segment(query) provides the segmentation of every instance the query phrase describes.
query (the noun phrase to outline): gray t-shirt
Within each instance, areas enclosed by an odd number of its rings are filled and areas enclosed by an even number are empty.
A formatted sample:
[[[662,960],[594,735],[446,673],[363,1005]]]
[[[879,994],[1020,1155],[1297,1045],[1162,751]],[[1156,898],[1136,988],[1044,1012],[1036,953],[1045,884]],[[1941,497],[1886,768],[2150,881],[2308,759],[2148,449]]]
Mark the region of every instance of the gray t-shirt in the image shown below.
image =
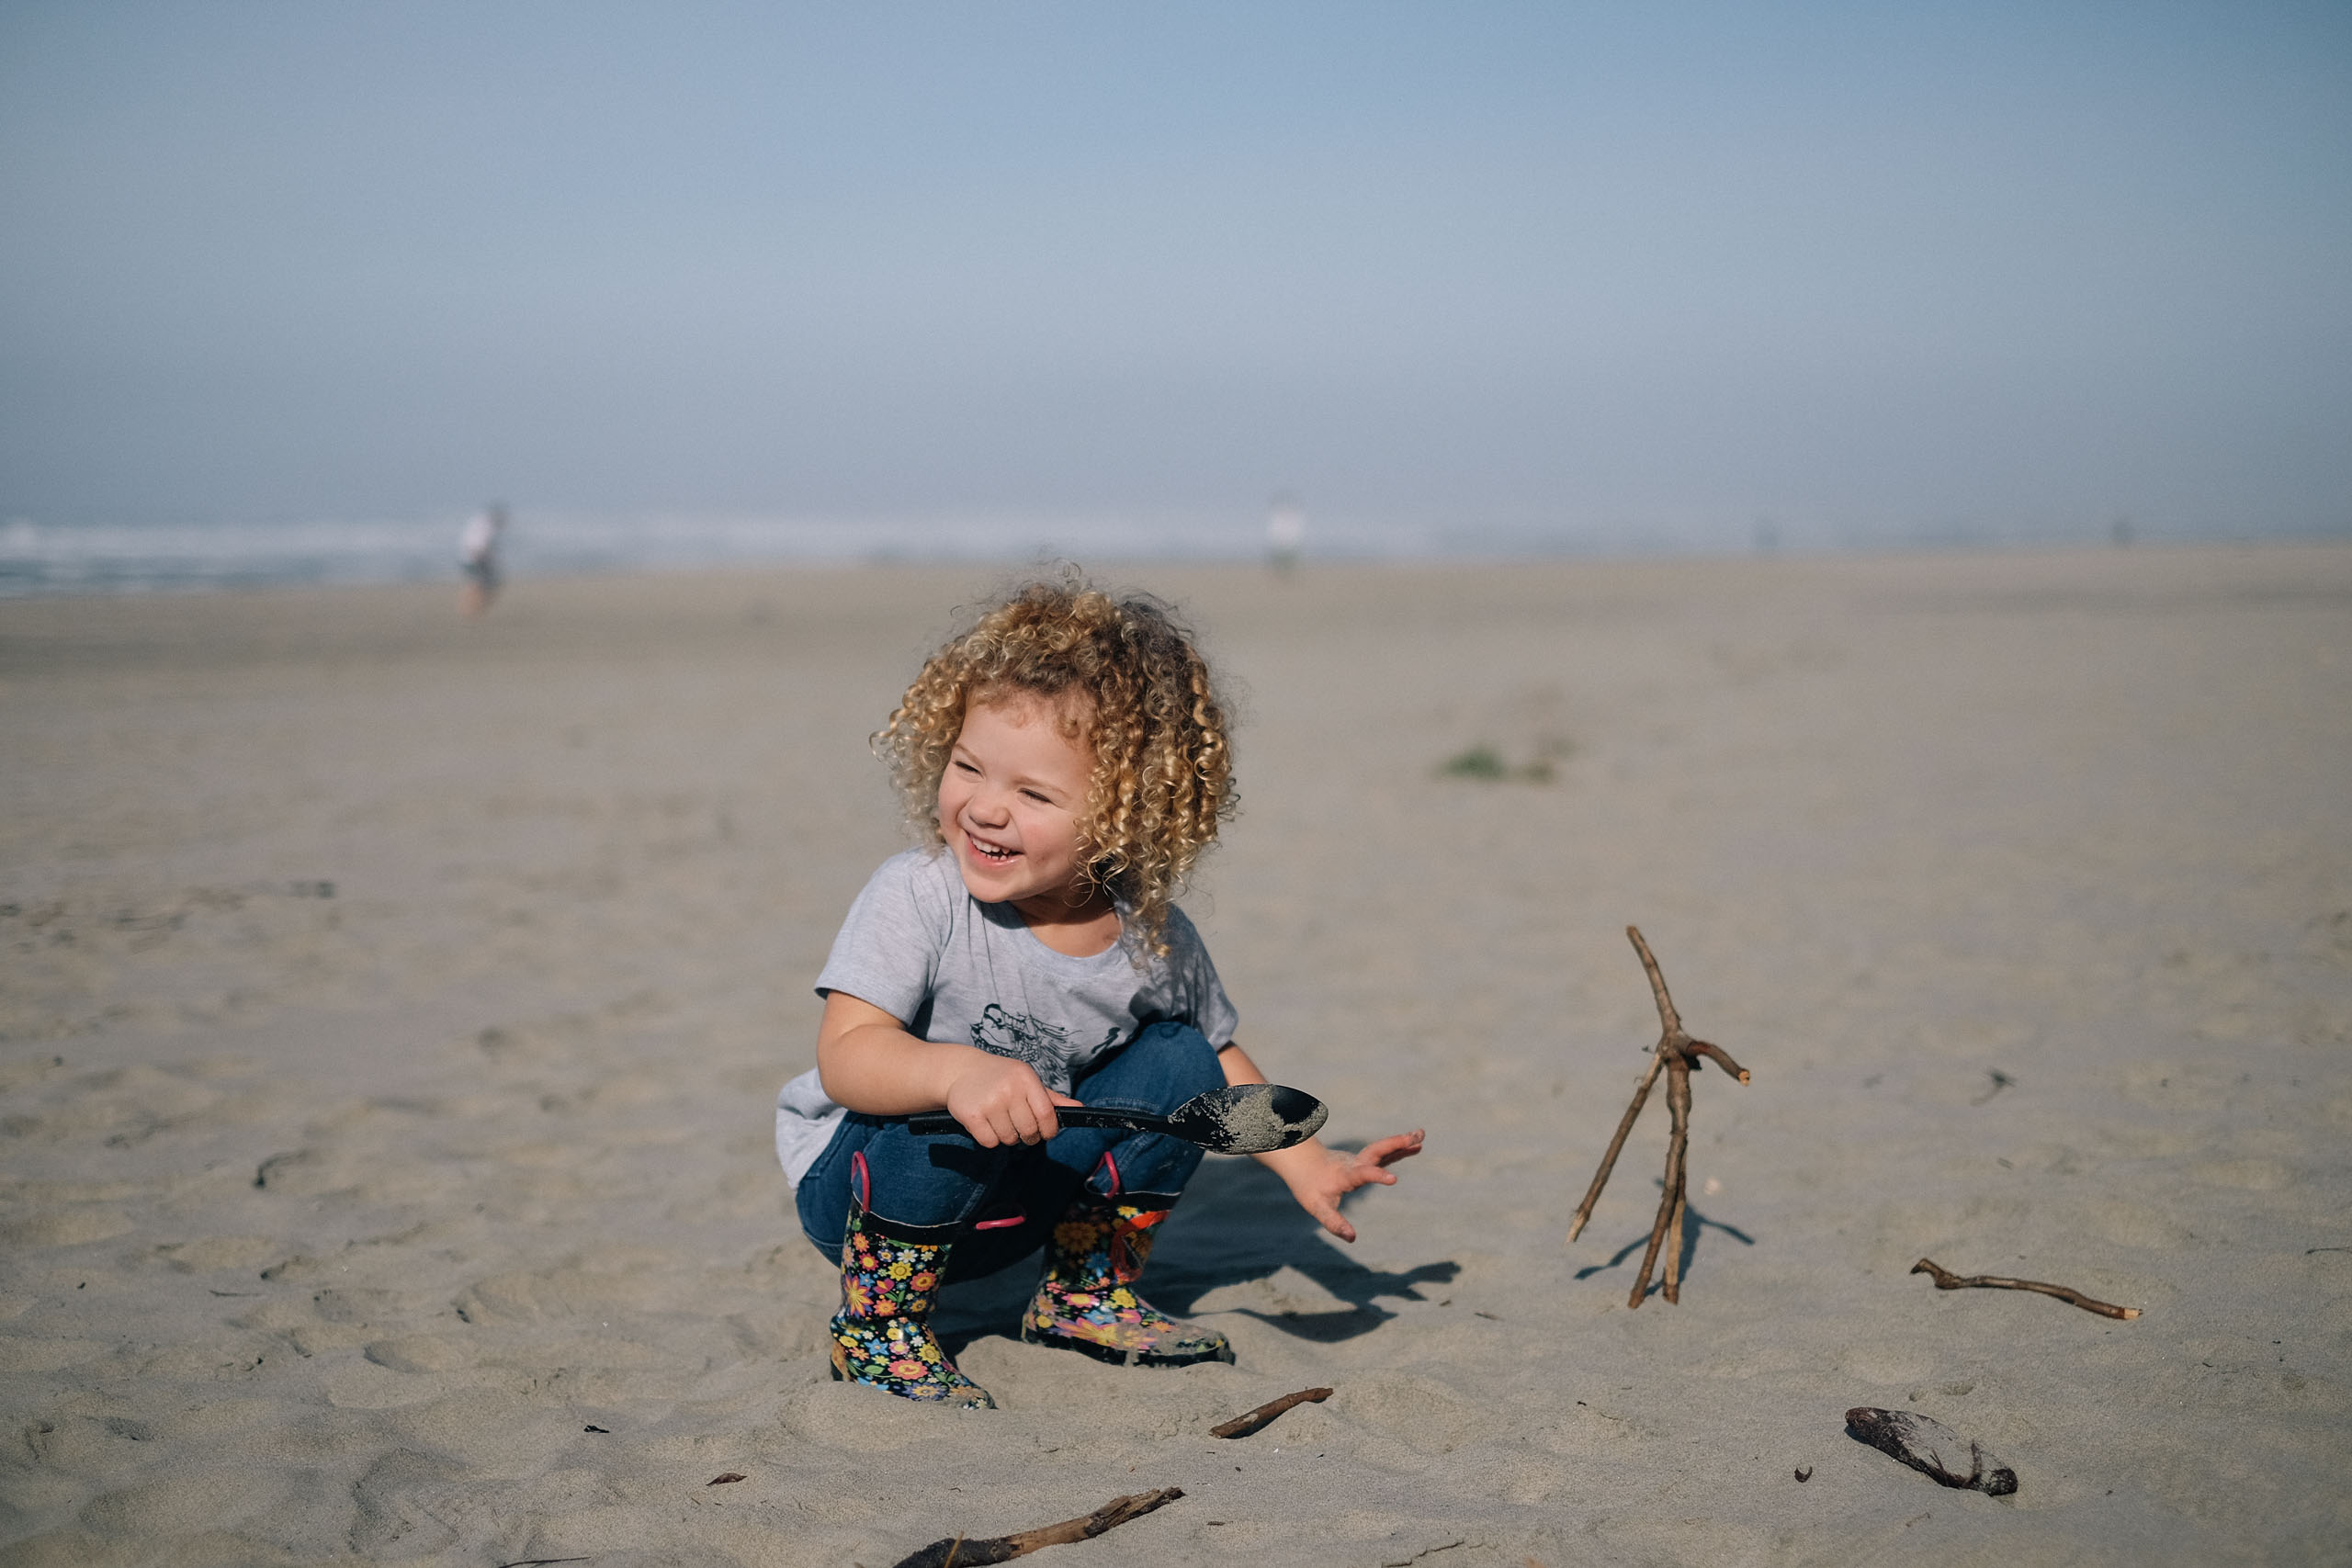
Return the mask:
[[[1164,933],[1168,953],[1138,964],[1127,941],[1091,957],[1072,957],[1045,946],[1009,904],[982,903],[968,894],[951,853],[938,849],[908,851],[884,863],[854,901],[815,987],[820,995],[841,990],[884,1010],[922,1040],[969,1044],[1030,1064],[1048,1089],[1069,1094],[1075,1071],[1152,1022],[1189,1023],[1219,1048],[1231,1041],[1238,1018],[1195,929],[1181,910],[1171,910]],[[779,1158],[794,1185],[822,1152],[843,1116],[813,1069],[786,1083],[777,1100],[776,1137]]]

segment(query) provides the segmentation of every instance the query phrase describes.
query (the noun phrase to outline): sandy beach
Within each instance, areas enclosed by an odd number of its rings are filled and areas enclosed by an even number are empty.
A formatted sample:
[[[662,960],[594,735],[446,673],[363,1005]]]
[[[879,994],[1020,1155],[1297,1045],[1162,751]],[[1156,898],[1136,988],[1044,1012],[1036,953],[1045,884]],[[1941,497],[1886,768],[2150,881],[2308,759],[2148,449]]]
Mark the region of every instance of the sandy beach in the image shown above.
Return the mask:
[[[823,1332],[836,1275],[799,1235],[769,1141],[776,1086],[814,1061],[814,976],[852,896],[904,838],[865,737],[990,570],[885,568],[522,582],[480,624],[460,624],[450,586],[0,603],[0,1564],[888,1564],[941,1536],[1003,1534],[1170,1485],[1183,1499],[1037,1563],[1358,1565],[2352,1563],[2352,547],[1491,566],[1104,570],[1180,602],[1239,694],[1241,814],[1188,897],[1263,1066],[1329,1100],[1340,1141],[1425,1125],[1429,1152],[1351,1202],[1355,1247],[1324,1238],[1257,1166],[1213,1157],[1170,1225],[1146,1288],[1233,1337],[1238,1364],[1125,1371],[1016,1341],[1021,1270],[951,1292],[942,1327],[1001,1410],[946,1414],[828,1381]],[[1755,1075],[1698,1074],[1681,1303],[1626,1303],[1658,1196],[1667,1111],[1654,1100],[1581,1239],[1566,1224],[1658,1033],[1627,924],[1645,931],[1688,1022]],[[1858,1404],[1928,1414],[2015,1467],[2014,1496],[1943,1489],[1845,1433]],[[1924,1255],[1955,1270],[2054,1280],[2144,1314],[2120,1323],[2032,1293],[1940,1290],[1907,1270]],[[1237,1442],[1209,1427],[1304,1385],[1335,1393]],[[1443,770],[1485,747],[1505,777]]]

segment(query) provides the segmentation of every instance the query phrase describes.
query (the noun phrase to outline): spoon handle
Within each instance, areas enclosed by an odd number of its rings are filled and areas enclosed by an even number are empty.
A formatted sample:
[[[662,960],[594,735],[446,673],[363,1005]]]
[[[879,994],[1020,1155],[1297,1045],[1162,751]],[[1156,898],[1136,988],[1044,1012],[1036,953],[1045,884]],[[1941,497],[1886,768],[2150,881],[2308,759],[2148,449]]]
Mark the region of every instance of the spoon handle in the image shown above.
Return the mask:
[[[1171,1127],[1167,1118],[1148,1113],[1080,1107],[1056,1107],[1057,1120],[1062,1127],[1108,1127],[1148,1133],[1183,1134]],[[952,1114],[943,1111],[915,1114],[908,1119],[909,1131],[919,1135],[934,1135],[963,1133],[964,1129]]]

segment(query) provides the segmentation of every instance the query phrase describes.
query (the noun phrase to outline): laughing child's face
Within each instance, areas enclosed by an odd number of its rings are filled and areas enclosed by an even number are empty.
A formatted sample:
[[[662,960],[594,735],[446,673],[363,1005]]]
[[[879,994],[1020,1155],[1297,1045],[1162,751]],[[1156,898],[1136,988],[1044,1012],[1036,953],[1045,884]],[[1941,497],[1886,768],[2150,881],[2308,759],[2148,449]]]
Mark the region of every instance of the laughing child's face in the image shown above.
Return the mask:
[[[938,821],[969,893],[983,903],[1010,902],[1030,920],[1067,920],[1081,911],[1107,907],[1107,898],[1081,877],[1079,825],[1093,772],[1093,752],[1082,737],[1070,734],[1066,706],[1023,692],[968,701],[965,721],[939,784]]]

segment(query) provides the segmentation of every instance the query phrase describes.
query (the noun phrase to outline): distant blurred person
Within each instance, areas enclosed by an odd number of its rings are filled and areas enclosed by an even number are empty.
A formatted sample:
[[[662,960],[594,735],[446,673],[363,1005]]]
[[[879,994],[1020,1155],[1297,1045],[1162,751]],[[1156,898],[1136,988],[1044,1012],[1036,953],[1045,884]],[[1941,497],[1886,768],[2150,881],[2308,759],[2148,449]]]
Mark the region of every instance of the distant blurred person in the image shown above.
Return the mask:
[[[502,582],[497,549],[507,523],[507,512],[503,503],[493,502],[469,518],[459,536],[459,561],[465,581],[461,590],[460,609],[469,618],[482,615],[493,602]]]
[[[1267,527],[1269,561],[1277,571],[1285,572],[1298,565],[1306,531],[1306,515],[1303,504],[1294,493],[1281,492],[1271,502]]]

